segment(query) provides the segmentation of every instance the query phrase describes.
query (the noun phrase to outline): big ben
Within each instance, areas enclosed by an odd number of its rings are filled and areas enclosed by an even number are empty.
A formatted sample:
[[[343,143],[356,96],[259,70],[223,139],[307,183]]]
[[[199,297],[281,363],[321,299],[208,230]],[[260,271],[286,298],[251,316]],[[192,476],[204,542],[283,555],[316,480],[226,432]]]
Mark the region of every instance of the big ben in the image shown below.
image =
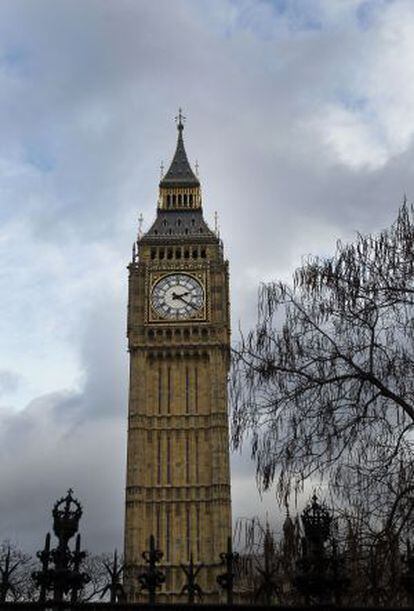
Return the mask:
[[[180,565],[204,563],[198,580],[207,600],[218,600],[217,575],[219,571],[220,555],[225,550],[231,531],[231,516],[227,385],[230,343],[228,262],[224,259],[222,243],[217,234],[209,228],[203,217],[200,181],[189,164],[183,141],[183,118],[180,110],[177,120],[178,136],[176,150],[170,166],[160,182],[156,219],[147,232],[138,238],[129,267],[128,336],[130,367],[125,532],[126,591],[129,601],[143,600],[137,576],[144,569],[142,552],[148,548],[150,535],[155,537],[156,545],[163,553],[161,564],[167,577],[158,600],[165,602],[178,602],[186,577]]]

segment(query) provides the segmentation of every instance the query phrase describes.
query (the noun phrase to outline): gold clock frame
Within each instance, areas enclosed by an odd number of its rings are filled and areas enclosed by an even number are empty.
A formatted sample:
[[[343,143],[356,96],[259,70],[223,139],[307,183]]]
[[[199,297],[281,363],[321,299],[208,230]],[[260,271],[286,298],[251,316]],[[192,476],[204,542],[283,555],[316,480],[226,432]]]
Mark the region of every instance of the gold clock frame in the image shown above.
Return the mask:
[[[194,322],[207,322],[208,312],[209,314],[207,275],[205,270],[198,270],[178,269],[174,269],[159,271],[151,271],[147,280],[147,305],[146,318],[148,323],[154,323],[167,325],[176,324],[186,324]],[[204,292],[204,304],[202,308],[193,315],[189,316],[184,319],[167,319],[160,316],[153,308],[151,304],[152,291],[157,283],[163,278],[179,274],[186,275],[192,277],[200,283]]]

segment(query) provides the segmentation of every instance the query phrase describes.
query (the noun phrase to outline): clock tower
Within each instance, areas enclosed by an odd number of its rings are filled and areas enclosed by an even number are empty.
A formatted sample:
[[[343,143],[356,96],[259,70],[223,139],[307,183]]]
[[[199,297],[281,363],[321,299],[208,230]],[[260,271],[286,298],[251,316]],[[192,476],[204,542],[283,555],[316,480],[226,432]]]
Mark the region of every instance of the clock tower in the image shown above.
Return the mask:
[[[230,339],[228,265],[223,255],[223,245],[217,234],[210,229],[203,218],[200,182],[188,162],[183,139],[183,118],[180,110],[177,121],[178,133],[177,147],[169,169],[161,179],[156,219],[148,231],[138,237],[129,269],[128,336],[130,359],[129,418],[128,433],[125,532],[126,591],[129,600],[137,601],[143,598],[137,576],[144,570],[143,551],[148,549],[150,535],[154,535],[157,548],[163,552],[161,564],[167,578],[157,599],[161,602],[178,602],[186,577],[180,565],[188,565],[192,556],[194,563],[204,565],[197,578],[207,600],[218,600],[217,574],[221,571],[219,554],[226,550],[227,539],[231,534],[231,517],[227,385]]]

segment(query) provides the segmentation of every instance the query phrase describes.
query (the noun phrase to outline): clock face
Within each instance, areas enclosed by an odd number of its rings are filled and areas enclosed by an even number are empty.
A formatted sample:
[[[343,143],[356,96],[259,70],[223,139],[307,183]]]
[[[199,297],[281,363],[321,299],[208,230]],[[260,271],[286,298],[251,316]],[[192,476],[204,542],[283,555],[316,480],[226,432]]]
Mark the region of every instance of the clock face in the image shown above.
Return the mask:
[[[187,274],[170,274],[160,279],[153,288],[151,296],[151,303],[152,307],[159,316],[164,319],[181,320],[189,318],[200,317],[204,303],[204,289],[200,282],[195,278]]]

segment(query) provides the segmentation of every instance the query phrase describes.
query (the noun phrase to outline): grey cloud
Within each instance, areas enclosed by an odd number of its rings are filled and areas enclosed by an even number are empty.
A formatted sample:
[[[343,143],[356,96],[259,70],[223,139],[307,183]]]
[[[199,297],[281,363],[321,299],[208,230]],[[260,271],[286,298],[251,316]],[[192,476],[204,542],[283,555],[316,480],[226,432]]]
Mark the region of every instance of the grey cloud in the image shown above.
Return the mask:
[[[0,537],[14,539],[30,552],[41,548],[45,533],[51,529],[51,509],[55,500],[64,494],[72,486],[85,509],[81,529],[86,536],[85,543],[91,551],[106,551],[120,545],[122,530],[120,520],[122,513],[123,490],[125,426],[121,419],[110,418],[96,422],[90,421],[78,426],[69,425],[59,414],[65,407],[67,398],[55,395],[38,398],[21,413],[1,419],[0,433],[2,466],[0,473],[0,483],[2,490],[7,491],[0,499]]]
[[[41,538],[51,526],[50,510],[55,499],[72,486],[86,509],[82,524],[86,544],[94,551],[106,551],[122,544],[122,508],[124,493],[126,414],[126,361],[120,357],[119,347],[113,338],[119,337],[119,330],[114,322],[116,315],[108,319],[107,311],[109,296],[105,303],[92,308],[80,342],[84,347],[85,384],[83,390],[52,393],[35,399],[22,412],[0,411],[0,452],[2,468],[0,472],[0,488],[8,492],[0,498],[0,538],[12,537],[32,551],[42,543]]]
[[[7,395],[14,392],[24,381],[21,375],[17,372],[3,369],[4,370],[0,370],[0,398],[5,395]]]

